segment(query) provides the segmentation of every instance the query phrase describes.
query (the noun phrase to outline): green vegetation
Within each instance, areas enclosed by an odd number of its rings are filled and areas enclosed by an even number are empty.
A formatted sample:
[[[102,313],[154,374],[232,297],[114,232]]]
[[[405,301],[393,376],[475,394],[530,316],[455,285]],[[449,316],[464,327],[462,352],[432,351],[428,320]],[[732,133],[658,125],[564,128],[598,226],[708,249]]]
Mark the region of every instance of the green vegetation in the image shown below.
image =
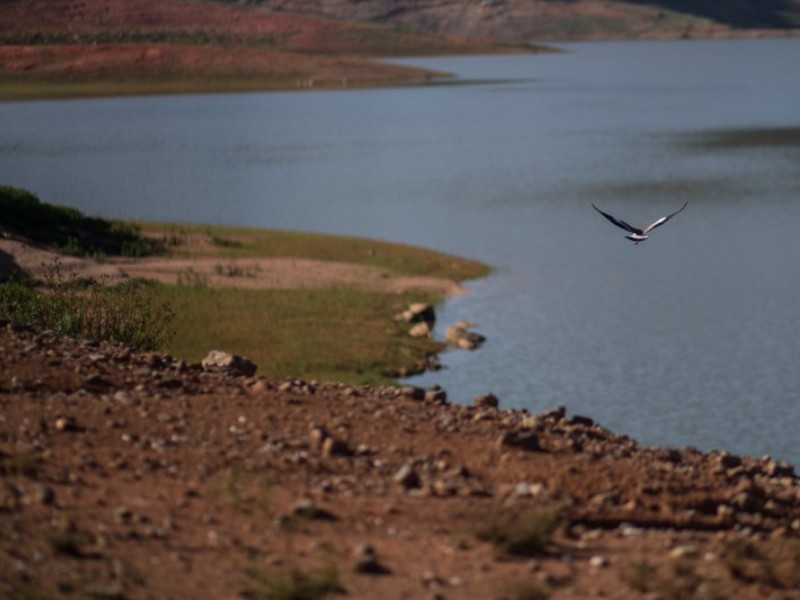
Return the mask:
[[[132,71],[126,74],[117,76],[83,75],[79,74],[59,75],[40,74],[20,76],[7,75],[0,78],[0,99],[11,100],[79,98],[91,98],[121,96],[246,92],[294,89],[298,78],[296,74],[286,75],[275,73],[261,75],[255,74],[194,74],[190,73],[142,74]],[[318,82],[315,87],[320,88],[325,87],[325,82]]]
[[[177,286],[135,280],[113,285],[63,275],[61,263],[56,260],[44,282],[16,278],[0,286],[0,319],[42,330],[88,339],[120,341],[141,350],[163,350],[190,361],[198,361],[214,348],[245,355],[259,365],[259,375],[341,381],[352,383],[391,383],[396,377],[425,368],[431,356],[445,348],[439,341],[409,338],[403,325],[392,319],[412,302],[439,302],[441,298],[427,293],[403,294],[372,292],[353,287],[290,290],[209,288],[205,275],[190,268],[180,274]],[[25,191],[3,186],[0,200],[9,210],[0,214],[0,224],[18,235],[67,252],[102,257],[108,254],[159,251],[190,257],[220,257],[215,274],[251,278],[258,275],[257,267],[238,267],[232,259],[244,257],[294,257],[369,265],[402,275],[427,275],[459,280],[485,275],[489,269],[482,264],[407,245],[331,235],[204,226],[117,223],[86,217],[76,210],[47,204]]]
[[[0,318],[39,330],[50,330],[57,334],[87,339],[119,341],[139,350],[155,350],[163,348],[171,334],[172,309],[161,300],[157,286],[141,281],[132,281],[112,286],[104,286],[98,282],[62,277],[60,263],[55,261],[44,285],[40,286],[29,280],[24,281],[12,280],[0,286]]]
[[[73,208],[42,203],[35,195],[25,190],[3,185],[0,189],[0,227],[24,236],[30,240],[50,246],[67,254],[100,257],[107,255],[144,256],[162,252],[162,246],[154,240],[141,236],[137,225],[84,216],[81,212]]]
[[[531,507],[523,511],[505,510],[492,515],[485,524],[481,525],[476,532],[478,539],[492,543],[496,550],[502,555],[525,556],[532,556],[545,552],[552,539],[553,535],[562,521],[556,509],[551,507]]]
[[[443,349],[442,343],[427,339],[413,339],[404,334],[401,325],[393,321],[392,315],[399,313],[412,301],[436,300],[430,296],[393,295],[344,287],[337,287],[320,290],[303,289],[289,290],[216,289],[200,285],[187,286],[162,286],[162,296],[175,312],[175,336],[166,348],[171,354],[192,361],[200,360],[212,349],[221,349],[245,355],[259,366],[259,374],[274,377],[298,377],[355,383],[389,383],[405,369],[411,370],[425,363],[428,356]]]

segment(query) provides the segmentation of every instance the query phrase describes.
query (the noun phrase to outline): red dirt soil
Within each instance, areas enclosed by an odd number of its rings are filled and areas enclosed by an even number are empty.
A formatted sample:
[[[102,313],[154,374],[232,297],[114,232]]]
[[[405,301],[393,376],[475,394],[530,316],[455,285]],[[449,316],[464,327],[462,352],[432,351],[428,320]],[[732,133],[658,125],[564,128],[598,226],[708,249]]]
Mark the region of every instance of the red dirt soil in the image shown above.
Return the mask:
[[[536,416],[523,411],[451,404],[439,390],[357,387],[301,381],[275,381],[215,372],[156,354],[140,354],[114,344],[76,341],[0,325],[0,597],[229,598],[271,597],[262,581],[294,569],[310,571],[334,564],[341,589],[351,598],[520,598],[537,591],[553,598],[691,598],[800,598],[800,484],[791,466],[768,459],[639,446],[634,440],[558,409]],[[514,515],[521,529],[529,512],[544,507],[558,512],[561,524],[551,542],[527,555],[503,555],[475,533],[497,514]]]

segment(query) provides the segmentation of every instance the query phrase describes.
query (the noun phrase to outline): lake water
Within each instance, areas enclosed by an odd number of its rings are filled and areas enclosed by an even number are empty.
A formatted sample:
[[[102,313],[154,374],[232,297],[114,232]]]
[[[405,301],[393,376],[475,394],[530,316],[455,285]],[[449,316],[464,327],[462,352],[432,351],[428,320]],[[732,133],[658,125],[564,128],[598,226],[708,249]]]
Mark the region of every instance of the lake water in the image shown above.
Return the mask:
[[[582,43],[562,45],[567,52],[545,55],[419,59],[402,61],[457,73],[463,80],[496,80],[490,83],[356,91],[212,95],[0,104],[0,181],[32,190],[43,199],[104,216],[323,231],[403,241],[483,260],[497,269],[491,277],[470,284],[471,295],[450,299],[439,311],[441,328],[459,319],[469,319],[489,341],[477,352],[449,351],[442,358],[446,369],[411,380],[420,385],[442,384],[453,401],[470,402],[474,395],[492,390],[505,406],[540,411],[559,404],[648,444],[718,448],[800,462],[800,71],[800,39],[776,40]],[[592,203],[634,224],[644,224],[680,207],[687,200],[690,206],[638,247],[590,207]]]

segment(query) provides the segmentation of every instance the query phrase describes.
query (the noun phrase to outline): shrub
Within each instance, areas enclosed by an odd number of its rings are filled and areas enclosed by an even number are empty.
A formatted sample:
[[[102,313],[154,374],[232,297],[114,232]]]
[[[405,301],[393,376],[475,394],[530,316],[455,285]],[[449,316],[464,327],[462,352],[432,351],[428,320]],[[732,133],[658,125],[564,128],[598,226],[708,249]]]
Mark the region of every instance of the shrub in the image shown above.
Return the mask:
[[[164,243],[141,235],[137,225],[85,216],[79,211],[73,208],[42,203],[34,194],[22,189],[0,185],[0,226],[34,241],[54,247],[66,253],[81,256],[123,255],[135,257],[163,253]]]
[[[486,524],[480,527],[476,532],[476,536],[481,540],[491,542],[500,553],[504,554],[529,556],[539,554],[545,551],[561,521],[556,510],[549,507],[529,508],[523,512],[513,511],[506,511],[498,513],[491,517]]]
[[[164,347],[172,335],[170,327],[174,314],[169,305],[160,299],[157,284],[134,280],[111,286],[105,286],[95,280],[80,280],[73,276],[67,279],[62,276],[60,260],[55,259],[44,285],[39,286],[29,281],[12,281],[0,286],[0,317],[16,324],[26,325],[38,330],[50,330],[57,334],[87,339],[118,341],[140,350],[156,350]]]

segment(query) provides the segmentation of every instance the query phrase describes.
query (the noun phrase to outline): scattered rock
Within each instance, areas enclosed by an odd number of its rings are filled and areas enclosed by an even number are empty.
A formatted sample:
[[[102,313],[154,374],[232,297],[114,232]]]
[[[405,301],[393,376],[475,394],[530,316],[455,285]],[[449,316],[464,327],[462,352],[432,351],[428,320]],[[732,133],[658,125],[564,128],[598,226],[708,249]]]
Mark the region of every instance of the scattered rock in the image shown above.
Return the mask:
[[[692,545],[681,545],[677,546],[670,551],[670,557],[678,559],[683,558],[696,559],[700,557],[700,551],[696,546]]]
[[[568,419],[566,424],[573,426],[593,427],[594,422],[591,418],[579,415],[575,415]]]
[[[352,455],[353,453],[349,446],[345,441],[337,439],[333,437],[327,437],[322,444],[322,455],[325,457],[348,456]]]
[[[795,473],[793,465],[786,461],[778,461],[770,460],[767,464],[765,470],[770,477],[794,477]]]
[[[428,389],[425,393],[424,399],[426,402],[443,404],[447,402],[447,395],[446,391],[437,385],[435,385]]]
[[[390,574],[391,570],[386,567],[378,560],[377,555],[373,547],[366,543],[360,543],[354,549],[353,553],[355,560],[354,571],[360,574],[381,575]]]
[[[257,366],[247,358],[237,355],[217,350],[212,350],[201,362],[203,369],[209,371],[219,370],[231,375],[251,377],[256,373]]]
[[[603,568],[609,566],[609,561],[606,557],[599,555],[595,555],[590,558],[589,563],[593,568]]]
[[[59,431],[80,431],[81,429],[78,425],[76,419],[70,415],[59,417],[54,422],[55,429]]]
[[[544,420],[559,421],[565,418],[566,414],[566,408],[563,406],[558,406],[540,414],[538,419]]]
[[[425,399],[426,392],[424,388],[419,387],[410,385],[404,385],[399,390],[399,395],[411,399],[420,401]]]
[[[113,512],[113,516],[116,523],[121,524],[125,524],[130,523],[133,517],[133,512],[126,506],[123,505],[116,508]]]
[[[291,506],[291,512],[293,516],[306,519],[331,521],[336,520],[336,516],[331,512],[318,506],[313,500],[305,498],[295,501]]]
[[[541,449],[539,442],[539,437],[535,434],[527,432],[516,432],[508,431],[500,434],[496,442],[498,449],[502,450],[511,448],[520,449],[527,451],[536,451]]]
[[[43,483],[36,483],[33,491],[32,498],[35,504],[50,505],[55,501],[55,494],[52,488]]]
[[[473,401],[473,405],[479,408],[499,408],[499,399],[494,394],[490,393],[487,393],[476,396]]]
[[[407,463],[400,467],[393,477],[394,481],[406,489],[418,488],[421,484],[421,478],[415,469],[413,464]]]
[[[410,324],[423,323],[429,324],[431,328],[435,322],[436,318],[434,307],[427,303],[411,303],[405,311],[396,316],[397,320]]]
[[[432,327],[430,323],[426,322],[415,323],[410,329],[409,332],[410,337],[417,338],[430,337],[432,332]]]
[[[320,426],[313,426],[309,433],[309,446],[311,450],[317,451],[321,451],[323,444],[330,436],[326,429]]]
[[[477,333],[470,331],[472,324],[466,321],[460,321],[448,327],[445,331],[445,341],[455,347],[462,349],[472,350],[477,348],[485,341],[485,337]]]
[[[723,451],[716,455],[715,454],[715,459],[719,466],[723,469],[733,469],[741,466],[742,462],[741,457]]]

